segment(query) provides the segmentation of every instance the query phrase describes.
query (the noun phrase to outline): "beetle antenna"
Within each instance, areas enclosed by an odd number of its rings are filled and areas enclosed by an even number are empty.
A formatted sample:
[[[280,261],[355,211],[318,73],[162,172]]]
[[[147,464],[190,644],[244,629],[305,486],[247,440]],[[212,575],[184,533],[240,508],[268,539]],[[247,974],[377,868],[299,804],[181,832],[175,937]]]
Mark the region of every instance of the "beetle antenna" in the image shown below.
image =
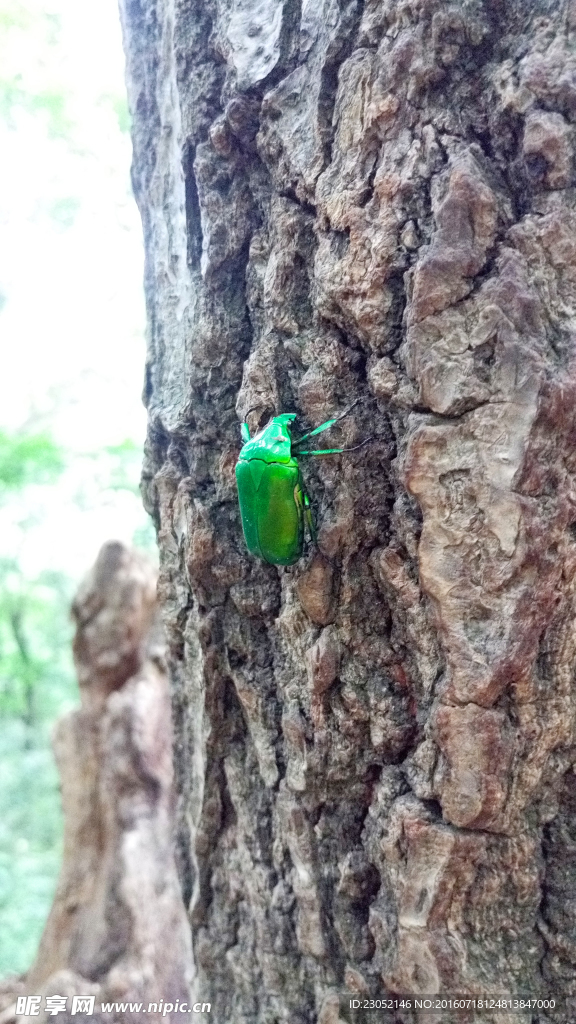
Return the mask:
[[[360,401],[359,397],[347,408],[342,412],[335,417],[334,423],[340,422],[339,421],[350,413]]]
[[[300,451],[296,453],[297,457],[304,456],[327,455],[334,454],[338,454],[350,452],[357,450],[363,447],[367,444],[373,441],[385,436],[384,434],[376,434],[365,439],[357,445],[348,448],[340,449],[312,450]]]

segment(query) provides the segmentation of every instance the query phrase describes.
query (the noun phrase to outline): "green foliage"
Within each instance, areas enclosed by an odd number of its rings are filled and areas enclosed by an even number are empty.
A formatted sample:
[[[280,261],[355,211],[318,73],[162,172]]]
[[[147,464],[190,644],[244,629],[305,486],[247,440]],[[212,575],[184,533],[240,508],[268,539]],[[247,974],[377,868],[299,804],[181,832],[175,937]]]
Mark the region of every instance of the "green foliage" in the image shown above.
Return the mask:
[[[31,483],[47,484],[54,481],[64,468],[64,454],[47,433],[33,434],[22,432],[11,435],[0,429],[0,491],[20,489]]]
[[[134,546],[149,555],[153,562],[157,559],[158,555],[156,532],[151,518],[147,518],[142,526],[136,528],[134,532],[133,541]]]
[[[73,128],[73,122],[68,112],[69,104],[65,90],[53,82],[45,74],[45,61],[37,59],[41,53],[48,54],[51,50],[56,54],[60,38],[60,23],[58,17],[49,11],[34,11],[15,0],[0,0],[0,66],[2,70],[0,77],[0,115],[10,127],[15,128],[16,115],[19,110],[43,119],[49,138],[69,139]],[[20,66],[11,66],[10,55],[20,51],[24,41],[26,45],[27,57],[25,70]]]
[[[62,826],[58,775],[51,751],[46,727],[38,726],[31,747],[28,727],[18,719],[4,718],[0,724],[2,731],[2,783],[0,787],[0,977],[12,972],[24,972],[32,963],[55,889],[60,864],[62,844]]]
[[[0,789],[0,974],[26,971],[34,958],[38,942],[53,898],[61,859],[62,829],[58,774],[50,746],[50,729],[55,719],[77,703],[77,690],[71,659],[71,624],[67,614],[73,583],[61,574],[42,572],[36,580],[27,580],[16,559],[0,561],[0,729],[2,737],[2,765]]]
[[[142,448],[131,439],[126,439],[119,444],[106,446],[102,454],[106,457],[109,479],[108,486],[114,490],[128,490],[132,493],[139,494],[139,476],[142,457]]]
[[[33,94],[24,87],[22,76],[18,74],[9,79],[0,79],[0,111],[10,126],[14,128],[14,116],[18,108],[32,114],[40,115],[45,122],[47,131],[49,137],[55,139],[59,138],[68,139],[70,135],[72,124],[67,112],[67,103],[65,94],[54,89],[41,90]]]
[[[2,754],[0,790],[0,974],[25,971],[31,965],[53,896],[61,860],[62,828],[58,775],[50,746],[50,729],[55,719],[77,703],[77,689],[71,659],[71,625],[68,615],[72,584],[63,574],[41,573],[36,580],[27,580],[16,559],[0,561],[0,723]]]
[[[43,572],[34,580],[27,579],[15,559],[0,560],[0,717],[19,717],[32,731],[39,723],[52,721],[61,712],[64,705],[74,703],[75,689],[70,651],[71,625],[66,612],[71,600],[72,582],[62,574]]]
[[[103,94],[100,101],[103,106],[109,106],[112,110],[115,116],[119,128],[122,133],[129,134],[131,127],[131,120],[126,95],[117,96],[109,94]]]
[[[73,225],[80,207],[80,202],[76,197],[72,196],[58,198],[51,203],[48,210],[49,215],[57,227],[65,229]]]
[[[5,2],[0,5],[0,31],[4,31],[16,27],[21,29],[25,29],[29,23],[30,16],[21,3],[15,2]]]
[[[32,730],[40,721],[50,720],[61,711],[61,690],[63,686],[69,692],[73,676],[69,648],[71,632],[65,611],[71,598],[72,584],[63,574],[44,571],[34,578],[27,576],[20,563],[20,554],[0,558],[0,716],[18,718]],[[47,433],[8,432],[0,430],[0,494],[5,504],[12,496],[21,497],[30,485],[53,485],[65,468],[65,454]]]
[[[113,99],[113,105],[121,132],[125,133],[129,133],[131,129],[131,118],[126,97],[123,96]]]

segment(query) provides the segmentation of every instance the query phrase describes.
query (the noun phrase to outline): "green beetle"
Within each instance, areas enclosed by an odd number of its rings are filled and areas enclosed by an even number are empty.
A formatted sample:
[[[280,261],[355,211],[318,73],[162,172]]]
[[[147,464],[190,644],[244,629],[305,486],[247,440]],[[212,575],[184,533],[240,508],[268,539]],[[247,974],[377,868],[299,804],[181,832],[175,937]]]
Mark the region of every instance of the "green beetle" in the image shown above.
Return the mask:
[[[312,540],[316,539],[312,514],[298,460],[301,456],[338,454],[361,447],[368,441],[349,449],[299,450],[302,443],[332,426],[351,411],[352,406],[295,441],[291,436],[291,425],[296,417],[295,413],[282,414],[274,418],[251,439],[247,422],[243,423],[241,429],[243,444],[236,467],[236,474],[243,531],[248,550],[270,564],[292,565],[301,557],[304,543],[305,522]]]

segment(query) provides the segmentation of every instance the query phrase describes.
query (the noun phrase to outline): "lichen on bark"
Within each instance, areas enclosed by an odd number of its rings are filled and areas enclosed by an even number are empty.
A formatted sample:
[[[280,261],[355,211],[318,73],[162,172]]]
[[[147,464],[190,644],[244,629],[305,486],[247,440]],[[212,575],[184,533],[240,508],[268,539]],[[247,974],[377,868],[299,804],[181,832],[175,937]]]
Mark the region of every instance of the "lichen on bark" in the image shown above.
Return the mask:
[[[364,0],[122,0],[134,144],[134,188],[144,222],[149,339],[146,399],[150,416],[143,493],[157,524],[162,563],[161,594],[170,647],[180,808],[179,857],[192,930],[198,994],[211,1001],[219,1020],[250,1023],[337,1021],[336,990],[573,993],[576,950],[573,859],[575,478],[576,198],[573,167],[576,112],[576,5],[558,0]],[[345,446],[375,434],[376,440],[352,455],[307,462],[305,472],[319,524],[318,544],[294,567],[280,570],[249,558],[243,546],[233,475],[243,415],[254,429],[273,413],[296,411],[307,429],[358,399],[352,415],[336,429]]]

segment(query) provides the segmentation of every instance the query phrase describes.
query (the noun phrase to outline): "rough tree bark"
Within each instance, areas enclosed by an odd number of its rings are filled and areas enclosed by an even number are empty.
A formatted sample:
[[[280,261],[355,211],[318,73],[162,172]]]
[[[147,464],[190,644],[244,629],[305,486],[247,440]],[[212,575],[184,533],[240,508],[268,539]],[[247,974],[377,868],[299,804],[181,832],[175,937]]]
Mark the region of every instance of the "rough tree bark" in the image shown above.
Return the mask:
[[[576,116],[576,3],[554,0],[121,0],[134,142],[133,184],[144,223],[149,342],[146,396],[150,419],[143,494],[159,530],[162,596],[171,654],[180,812],[179,865],[192,929],[198,991],[225,1024],[336,1022],[336,990],[568,993],[576,990],[576,780],[574,776],[576,288],[576,222],[573,159]],[[295,567],[280,570],[248,557],[242,541],[233,471],[239,447],[239,421],[249,409],[252,429],[276,412],[297,411],[307,429],[359,399],[335,438],[349,444],[375,433],[378,439],[353,455],[308,462],[306,476],[320,525],[319,542]]]

